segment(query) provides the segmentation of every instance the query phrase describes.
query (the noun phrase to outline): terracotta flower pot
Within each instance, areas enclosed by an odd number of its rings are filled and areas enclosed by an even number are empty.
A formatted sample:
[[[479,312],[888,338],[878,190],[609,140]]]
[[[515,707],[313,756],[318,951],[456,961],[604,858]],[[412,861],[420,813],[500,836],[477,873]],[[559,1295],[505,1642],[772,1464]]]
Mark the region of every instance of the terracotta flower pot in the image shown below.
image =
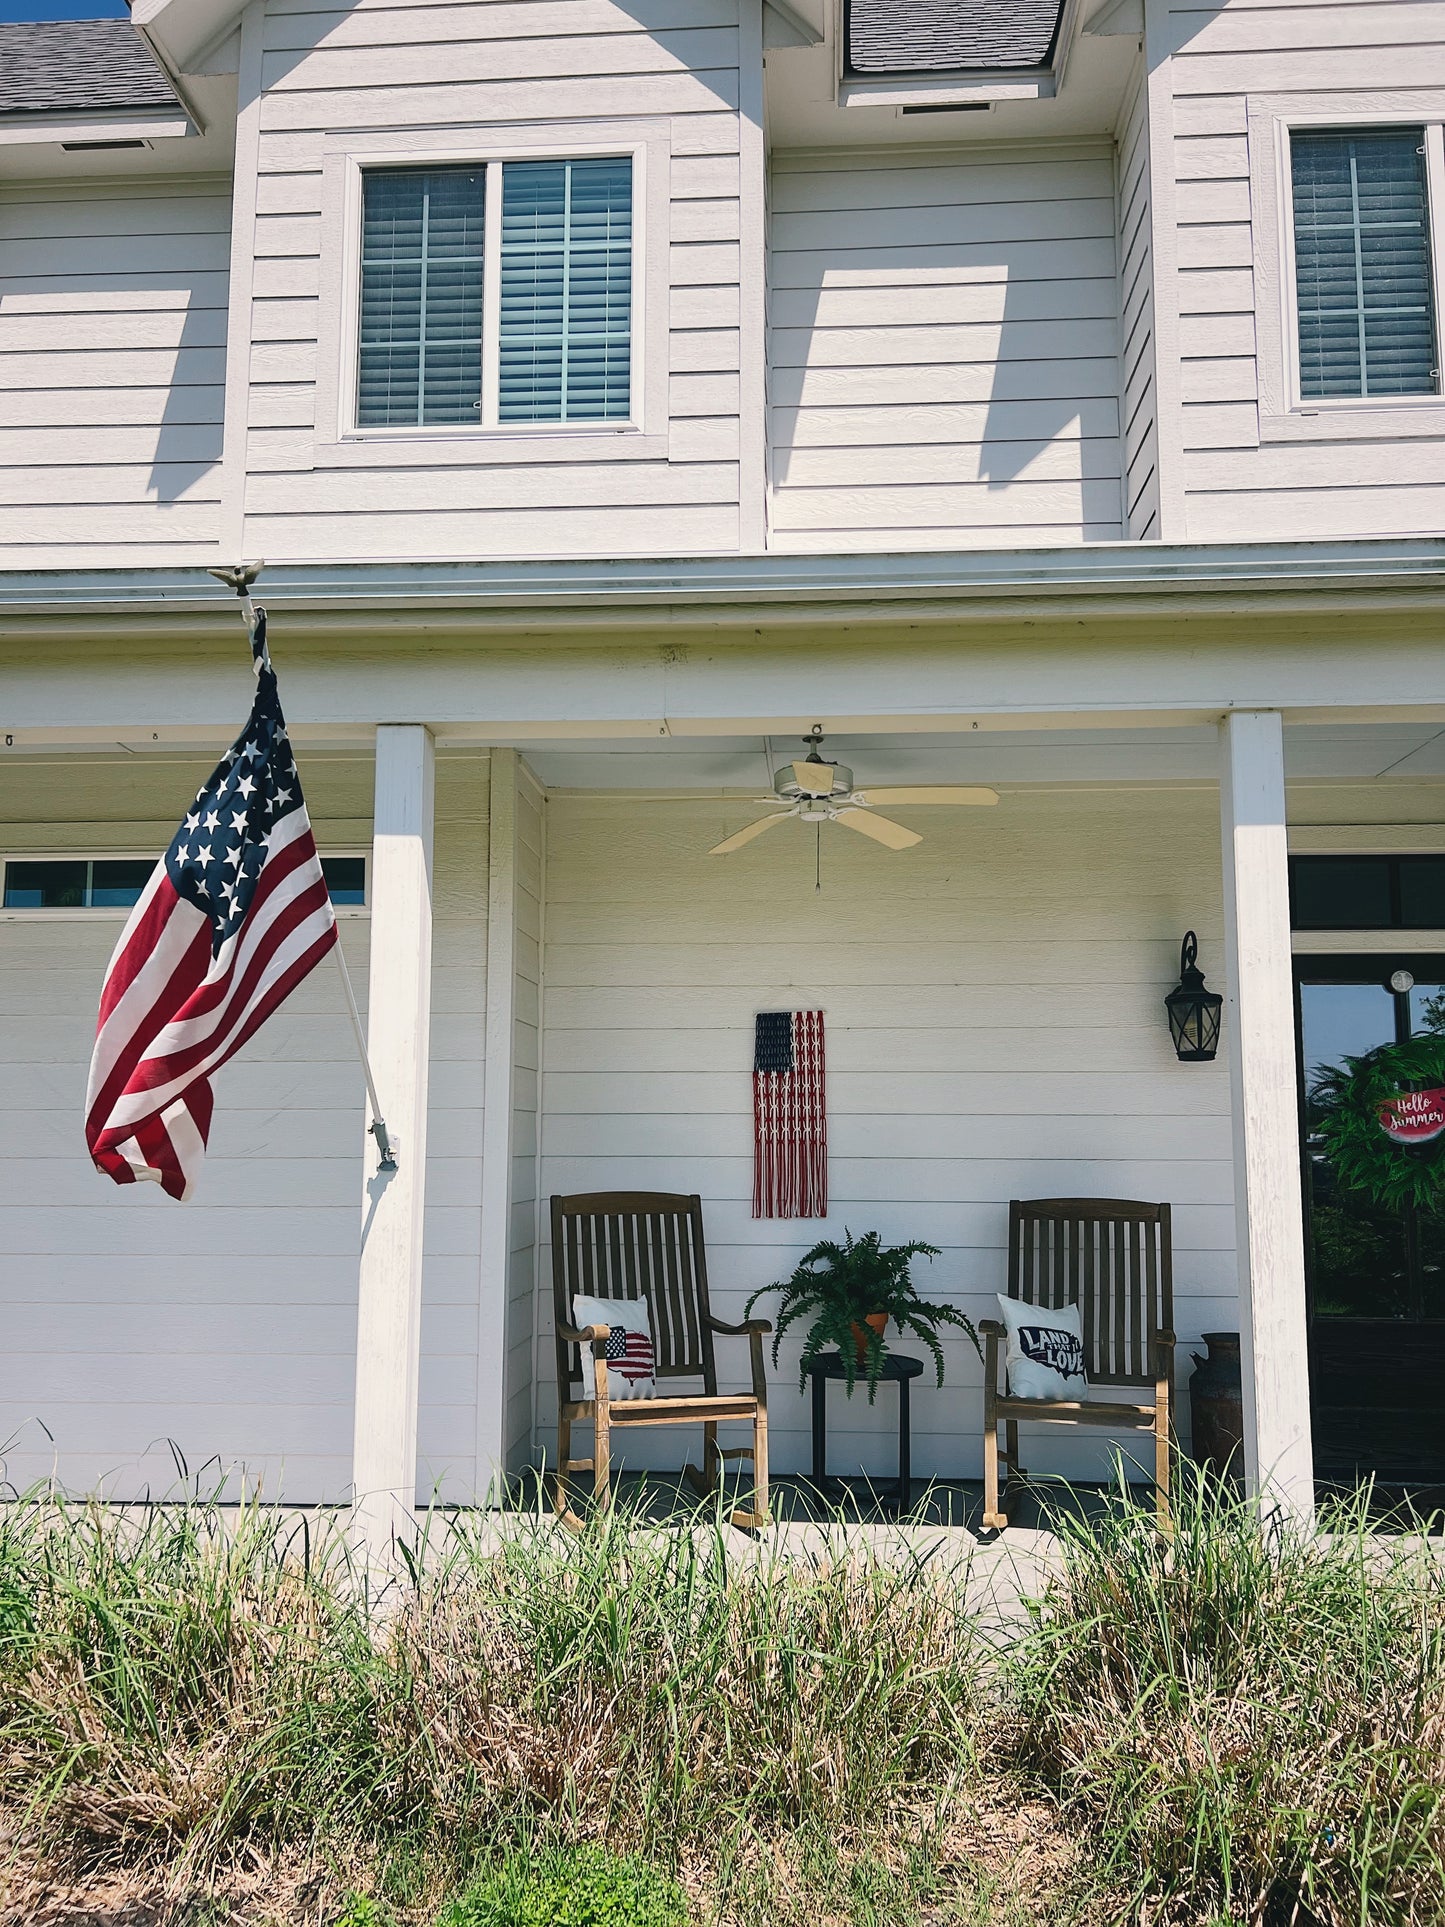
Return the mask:
[[[858,1366],[862,1367],[866,1366],[868,1346],[868,1330],[873,1331],[881,1341],[889,1321],[889,1314],[881,1312],[874,1312],[865,1315],[863,1324],[853,1321],[852,1329],[856,1350]]]

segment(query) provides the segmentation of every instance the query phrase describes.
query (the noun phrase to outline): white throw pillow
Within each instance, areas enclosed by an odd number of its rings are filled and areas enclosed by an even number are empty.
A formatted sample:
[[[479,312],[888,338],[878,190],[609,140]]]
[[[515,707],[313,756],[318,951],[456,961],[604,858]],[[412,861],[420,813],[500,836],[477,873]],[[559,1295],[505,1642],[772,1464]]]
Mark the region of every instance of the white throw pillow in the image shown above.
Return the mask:
[[[600,1324],[609,1326],[610,1334],[605,1353],[609,1396],[613,1401],[656,1397],[655,1356],[648,1306],[646,1300],[613,1300],[578,1294],[573,1301],[575,1328],[581,1329]],[[594,1356],[590,1344],[581,1346],[584,1398],[595,1398]]]
[[[998,1301],[1007,1332],[1007,1374],[1010,1394],[1023,1398],[1082,1400],[1087,1396],[1081,1317],[1077,1305],[1054,1309],[1041,1308],[998,1294]]]

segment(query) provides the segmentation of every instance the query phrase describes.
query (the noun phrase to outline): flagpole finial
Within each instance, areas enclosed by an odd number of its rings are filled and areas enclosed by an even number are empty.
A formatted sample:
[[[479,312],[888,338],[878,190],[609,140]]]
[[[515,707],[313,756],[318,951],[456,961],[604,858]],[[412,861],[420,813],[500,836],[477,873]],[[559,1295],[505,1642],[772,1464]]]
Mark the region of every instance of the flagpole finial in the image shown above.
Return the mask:
[[[240,597],[247,597],[253,585],[266,565],[263,560],[245,561],[232,567],[210,567],[206,572],[232,589]]]

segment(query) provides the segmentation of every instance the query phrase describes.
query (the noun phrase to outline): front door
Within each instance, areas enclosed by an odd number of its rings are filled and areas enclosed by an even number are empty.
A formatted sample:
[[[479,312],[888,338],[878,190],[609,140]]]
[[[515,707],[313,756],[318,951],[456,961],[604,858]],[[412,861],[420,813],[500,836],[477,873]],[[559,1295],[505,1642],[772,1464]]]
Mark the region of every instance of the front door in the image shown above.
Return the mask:
[[[1445,958],[1440,955],[1384,954],[1296,958],[1314,1444],[1317,1472],[1324,1478],[1375,1476],[1387,1485],[1425,1486],[1445,1479],[1445,1212],[1408,1203],[1392,1207],[1339,1181],[1321,1129],[1328,1071],[1379,1046],[1445,1030]]]

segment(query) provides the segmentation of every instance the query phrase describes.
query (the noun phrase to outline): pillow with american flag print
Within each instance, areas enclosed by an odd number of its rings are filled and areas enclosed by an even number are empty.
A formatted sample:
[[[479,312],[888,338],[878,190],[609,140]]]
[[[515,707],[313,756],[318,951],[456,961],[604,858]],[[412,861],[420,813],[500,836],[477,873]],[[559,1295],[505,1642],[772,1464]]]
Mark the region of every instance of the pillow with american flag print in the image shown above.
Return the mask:
[[[656,1397],[654,1347],[648,1306],[646,1300],[614,1300],[579,1294],[573,1300],[575,1327],[580,1329],[599,1324],[609,1326],[610,1335],[605,1350],[609,1396],[612,1401]],[[595,1398],[594,1358],[590,1345],[581,1347],[584,1398]]]

